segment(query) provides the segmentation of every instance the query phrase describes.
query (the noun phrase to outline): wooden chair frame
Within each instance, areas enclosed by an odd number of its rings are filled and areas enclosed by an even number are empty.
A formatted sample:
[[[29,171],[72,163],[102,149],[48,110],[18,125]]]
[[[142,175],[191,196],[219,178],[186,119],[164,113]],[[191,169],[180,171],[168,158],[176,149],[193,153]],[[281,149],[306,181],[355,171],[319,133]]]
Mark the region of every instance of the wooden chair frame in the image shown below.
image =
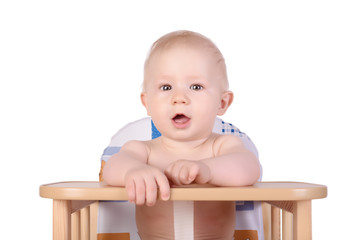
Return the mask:
[[[259,182],[252,186],[244,187],[215,187],[190,185],[191,187],[172,188],[170,200],[217,201],[261,201],[263,205],[264,228],[265,240],[278,240],[282,239],[287,240],[311,240],[312,236],[311,209],[311,201],[314,199],[326,198],[327,194],[327,187],[322,185],[294,182]],[[40,186],[40,197],[53,199],[53,240],[97,240],[97,234],[98,200],[127,200],[126,190],[121,187],[112,187],[100,182],[62,182],[58,183],[46,184]],[[280,223],[282,217],[282,230],[280,233]]]

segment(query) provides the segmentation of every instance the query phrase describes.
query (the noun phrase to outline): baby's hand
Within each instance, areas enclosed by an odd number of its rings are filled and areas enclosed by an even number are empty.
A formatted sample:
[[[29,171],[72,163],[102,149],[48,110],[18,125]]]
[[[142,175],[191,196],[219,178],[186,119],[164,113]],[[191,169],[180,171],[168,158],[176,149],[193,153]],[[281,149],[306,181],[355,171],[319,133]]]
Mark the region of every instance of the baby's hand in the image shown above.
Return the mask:
[[[209,167],[201,161],[181,160],[177,160],[169,165],[166,169],[165,174],[172,183],[176,185],[183,185],[190,184],[193,182],[200,184],[204,184],[209,182],[211,178],[211,175]]]
[[[158,189],[159,187],[160,195],[162,200],[169,200],[170,194],[170,188],[168,180],[166,176],[158,169],[149,165],[145,165],[138,168],[133,169],[128,172],[125,177],[125,187],[127,191],[129,201],[141,205],[145,204],[148,206],[153,206],[156,202]]]

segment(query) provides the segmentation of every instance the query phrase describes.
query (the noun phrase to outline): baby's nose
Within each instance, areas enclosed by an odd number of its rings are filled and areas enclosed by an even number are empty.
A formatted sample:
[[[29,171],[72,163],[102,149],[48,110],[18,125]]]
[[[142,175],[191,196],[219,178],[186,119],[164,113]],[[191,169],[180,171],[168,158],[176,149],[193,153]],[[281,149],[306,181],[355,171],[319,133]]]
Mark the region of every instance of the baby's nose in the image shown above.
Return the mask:
[[[185,93],[181,92],[176,92],[178,93],[175,93],[172,99],[172,103],[175,104],[188,104],[190,101],[188,97]]]

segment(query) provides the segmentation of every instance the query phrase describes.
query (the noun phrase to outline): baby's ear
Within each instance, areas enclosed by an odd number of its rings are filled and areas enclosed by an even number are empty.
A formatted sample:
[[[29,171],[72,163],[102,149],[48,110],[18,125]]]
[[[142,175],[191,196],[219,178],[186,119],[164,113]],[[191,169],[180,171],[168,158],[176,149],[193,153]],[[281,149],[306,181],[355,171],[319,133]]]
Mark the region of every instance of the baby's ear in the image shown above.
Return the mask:
[[[147,103],[147,96],[145,92],[142,92],[140,98],[141,96],[141,101],[143,106],[145,107],[147,111],[147,115],[149,115],[149,111]]]
[[[229,91],[225,91],[227,92],[224,92],[221,98],[221,104],[218,110],[218,115],[220,116],[225,114],[229,106],[232,104],[233,100],[233,92]]]

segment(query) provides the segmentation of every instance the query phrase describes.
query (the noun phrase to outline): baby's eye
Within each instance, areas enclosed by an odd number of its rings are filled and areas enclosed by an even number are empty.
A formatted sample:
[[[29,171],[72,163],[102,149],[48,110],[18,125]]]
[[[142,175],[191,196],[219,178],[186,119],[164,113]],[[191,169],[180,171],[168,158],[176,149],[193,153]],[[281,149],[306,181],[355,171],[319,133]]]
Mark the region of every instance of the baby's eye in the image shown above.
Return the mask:
[[[160,88],[160,90],[164,91],[168,91],[172,89],[173,88],[169,85],[162,85]]]
[[[191,85],[190,88],[192,90],[198,91],[203,89],[203,86],[199,84],[193,84],[195,85]]]

